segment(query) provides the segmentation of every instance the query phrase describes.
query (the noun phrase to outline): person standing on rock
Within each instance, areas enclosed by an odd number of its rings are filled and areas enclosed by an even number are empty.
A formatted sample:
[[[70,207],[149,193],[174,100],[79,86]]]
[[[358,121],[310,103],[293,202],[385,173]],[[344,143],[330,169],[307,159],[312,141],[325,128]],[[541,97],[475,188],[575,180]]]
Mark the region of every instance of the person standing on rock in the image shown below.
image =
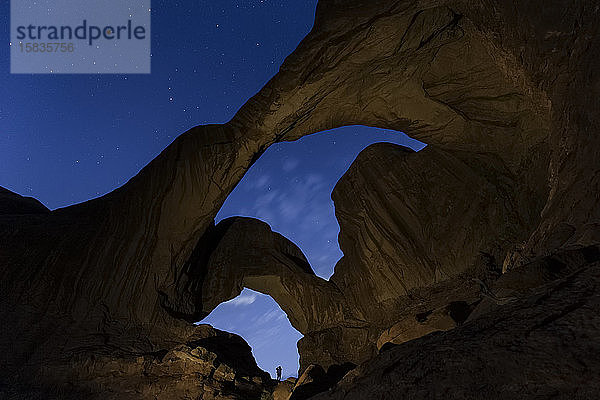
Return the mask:
[[[280,381],[281,381],[282,375],[282,367],[280,366],[279,365],[276,369],[277,380]]]

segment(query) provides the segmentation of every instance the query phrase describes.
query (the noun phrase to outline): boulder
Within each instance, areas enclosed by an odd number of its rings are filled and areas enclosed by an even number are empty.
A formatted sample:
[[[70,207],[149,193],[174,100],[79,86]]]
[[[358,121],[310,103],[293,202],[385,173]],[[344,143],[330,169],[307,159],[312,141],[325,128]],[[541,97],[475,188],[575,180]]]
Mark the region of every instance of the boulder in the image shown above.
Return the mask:
[[[298,379],[288,400],[305,400],[311,398],[315,395],[326,391],[335,386],[348,372],[355,368],[356,364],[346,363],[342,365],[333,365],[328,368],[327,372],[319,365],[312,364],[307,367]]]
[[[273,392],[273,400],[288,400],[294,388],[296,382],[296,378],[289,378],[285,380],[280,382],[279,382]]]

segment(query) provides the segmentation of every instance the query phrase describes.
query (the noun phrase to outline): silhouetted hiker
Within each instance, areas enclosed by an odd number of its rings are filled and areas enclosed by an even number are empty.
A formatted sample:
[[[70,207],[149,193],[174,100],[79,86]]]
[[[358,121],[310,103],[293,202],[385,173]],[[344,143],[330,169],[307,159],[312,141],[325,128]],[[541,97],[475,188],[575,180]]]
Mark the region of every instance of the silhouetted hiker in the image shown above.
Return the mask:
[[[279,365],[276,369],[277,380],[280,381],[281,381],[282,375],[282,367],[280,366]]]

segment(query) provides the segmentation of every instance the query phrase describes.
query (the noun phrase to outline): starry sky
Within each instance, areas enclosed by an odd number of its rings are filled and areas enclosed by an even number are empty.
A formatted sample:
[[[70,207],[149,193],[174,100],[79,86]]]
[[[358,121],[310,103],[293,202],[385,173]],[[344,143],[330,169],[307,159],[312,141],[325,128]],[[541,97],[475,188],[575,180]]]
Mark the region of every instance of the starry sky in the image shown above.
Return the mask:
[[[11,75],[9,53],[9,1],[0,2],[0,76],[0,185],[23,195],[36,197],[52,210],[100,196],[124,184],[180,134],[194,126],[207,123],[224,123],[277,72],[284,59],[311,29],[317,0],[278,0],[163,1],[153,0],[152,5],[152,73],[148,75]],[[229,197],[218,215],[217,220],[235,215],[256,217],[269,223],[273,229],[295,242],[303,251],[318,275],[328,278],[341,254],[337,242],[338,227],[330,195],[334,185],[362,149],[373,142],[388,141],[420,149],[423,145],[401,133],[362,127],[345,127],[271,147],[251,169]],[[270,297],[245,289],[239,297],[217,307],[203,322],[242,335],[251,345],[259,366],[274,375],[276,365],[283,365],[283,376],[296,376],[298,365],[296,342],[302,336],[291,327],[284,313]]]

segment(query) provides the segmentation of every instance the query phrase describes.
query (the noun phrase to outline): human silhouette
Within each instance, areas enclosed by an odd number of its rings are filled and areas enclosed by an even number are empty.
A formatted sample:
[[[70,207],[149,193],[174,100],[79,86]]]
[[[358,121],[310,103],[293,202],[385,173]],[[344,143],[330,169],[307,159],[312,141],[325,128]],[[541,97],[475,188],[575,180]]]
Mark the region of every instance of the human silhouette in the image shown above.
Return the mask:
[[[276,369],[277,380],[280,381],[281,381],[282,375],[282,367],[280,366],[279,365]]]

